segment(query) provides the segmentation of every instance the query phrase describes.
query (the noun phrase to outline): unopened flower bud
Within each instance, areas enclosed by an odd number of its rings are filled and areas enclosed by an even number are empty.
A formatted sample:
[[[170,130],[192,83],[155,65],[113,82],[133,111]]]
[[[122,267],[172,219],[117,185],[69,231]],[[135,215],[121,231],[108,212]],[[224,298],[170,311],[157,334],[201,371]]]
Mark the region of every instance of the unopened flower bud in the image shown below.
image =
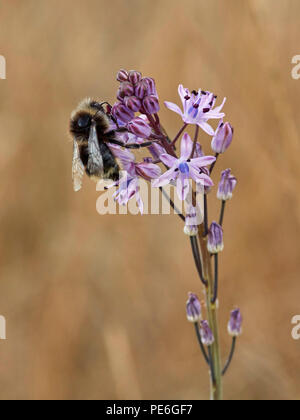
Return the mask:
[[[120,86],[117,92],[117,96],[116,94],[117,99],[119,102],[123,102],[124,96],[122,92],[121,91]]]
[[[160,108],[158,99],[156,96],[152,95],[148,96],[146,96],[143,101],[143,106],[147,114],[154,114],[158,112]]]
[[[130,121],[134,118],[134,112],[129,109],[123,104],[119,102],[117,102],[112,108],[112,114],[116,119],[126,123]]]
[[[201,210],[199,206],[195,207],[191,204],[187,202],[186,205],[186,215],[185,222],[184,233],[189,236],[196,236],[198,233],[198,227],[203,221],[203,216]]]
[[[128,130],[132,133],[139,137],[146,138],[148,138],[151,134],[152,129],[151,128],[145,120],[139,117],[137,117],[131,120],[127,125]]]
[[[237,179],[232,175],[231,174],[231,169],[226,169],[226,170],[222,172],[221,179],[218,189],[217,198],[223,201],[226,201],[231,199],[233,195],[233,192],[235,188],[237,183]]]
[[[147,94],[148,89],[148,85],[146,81],[143,78],[142,80],[138,82],[135,88],[135,94],[139,99],[143,99]]]
[[[126,70],[122,69],[117,73],[117,79],[119,82],[123,82],[128,81],[128,72]]]
[[[228,325],[228,331],[231,336],[236,337],[240,336],[242,333],[242,325],[243,319],[241,313],[239,309],[238,309],[231,311],[230,319]]]
[[[205,155],[203,151],[202,147],[197,141],[194,154],[193,158],[195,158],[204,157]],[[201,168],[204,169],[206,168]]]
[[[201,323],[200,330],[201,340],[203,344],[203,345],[210,346],[215,342],[214,337],[212,331],[209,326],[209,323],[206,321],[202,321]]]
[[[160,158],[161,154],[165,153],[165,149],[157,143],[153,143],[150,147],[149,149],[151,153],[156,160]]]
[[[187,318],[189,322],[195,323],[201,320],[202,318],[202,311],[201,304],[197,296],[198,295],[192,294],[194,293],[189,293],[189,297],[187,302],[186,304],[186,308]]]
[[[186,235],[191,237],[192,236],[197,236],[199,231],[198,228],[198,226],[194,225],[185,225],[184,228],[184,232]]]
[[[222,251],[223,251],[224,247],[223,238],[223,230],[221,226],[217,223],[213,222],[209,230],[208,236],[208,240],[207,244],[208,250],[211,254],[216,254]]]
[[[157,92],[155,83],[154,79],[147,77],[142,79],[144,80],[142,81],[146,82],[147,86],[147,95],[153,95],[157,97]]]
[[[141,106],[141,100],[134,96],[124,97],[124,103],[128,108],[134,112],[138,112],[140,110]]]
[[[124,98],[124,97],[129,96],[135,95],[134,94],[134,89],[133,85],[129,82],[122,82],[119,89],[119,95]]]
[[[220,123],[212,140],[211,146],[214,152],[220,154],[225,152],[231,144],[233,136],[233,129],[231,125],[227,122],[223,124],[223,119]]]
[[[134,85],[136,85],[142,78],[142,77],[141,73],[133,70],[129,72],[128,76],[128,80]]]

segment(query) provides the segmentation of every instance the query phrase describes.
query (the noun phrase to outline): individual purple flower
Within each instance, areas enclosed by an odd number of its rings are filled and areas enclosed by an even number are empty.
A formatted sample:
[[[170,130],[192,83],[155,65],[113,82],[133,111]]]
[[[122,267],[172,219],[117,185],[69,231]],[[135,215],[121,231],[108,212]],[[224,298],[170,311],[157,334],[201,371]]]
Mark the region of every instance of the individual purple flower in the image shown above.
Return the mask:
[[[140,117],[137,117],[133,119],[127,124],[127,129],[132,133],[139,137],[146,138],[148,138],[151,134],[152,130],[150,126],[145,119],[144,119]]]
[[[143,107],[147,114],[153,114],[157,113],[160,109],[159,102],[157,96],[153,95],[148,95],[150,96],[146,96],[143,101]]]
[[[210,346],[215,342],[214,337],[211,329],[210,329],[208,321],[204,320],[206,321],[201,321],[200,328],[200,334],[203,345]]]
[[[201,320],[202,318],[202,309],[201,304],[197,296],[197,295],[194,294],[190,292],[188,300],[186,304],[186,308],[187,318],[189,322],[195,323]]]
[[[125,104],[118,102],[113,105],[111,113],[116,119],[121,121],[125,123],[127,123],[133,119],[134,117],[134,112],[125,106]]]
[[[124,99],[124,103],[127,108],[134,112],[138,112],[140,110],[141,106],[142,105],[141,100],[134,96],[126,96]]]
[[[241,313],[239,309],[236,309],[231,312],[230,319],[228,325],[228,331],[231,336],[236,337],[240,336],[242,333],[242,325],[243,319]]]
[[[189,182],[189,178],[193,179],[196,183],[200,183],[204,186],[212,186],[213,184],[211,178],[202,169],[213,163],[216,159],[212,156],[208,156],[196,158],[190,158],[193,148],[193,142],[188,134],[186,132],[183,136],[181,143],[181,155],[179,159],[165,153],[161,154],[160,157],[161,161],[170,169],[167,171],[159,178],[153,182],[153,187],[159,187],[167,185],[173,181],[177,180],[177,193],[180,200],[185,200],[189,192],[190,187]]]
[[[223,236],[223,230],[221,226],[217,223],[213,222],[210,227],[208,234],[208,239],[207,243],[208,251],[212,254],[216,254],[222,251],[223,251],[224,247]]]
[[[228,122],[224,123],[222,118],[220,122],[218,127],[212,140],[211,146],[213,151],[218,154],[221,154],[225,152],[229,147],[232,141],[233,137],[233,128]]]
[[[226,201],[231,199],[233,195],[233,192],[235,188],[237,183],[237,179],[231,174],[231,169],[226,169],[226,170],[222,172],[221,179],[218,188],[217,198],[223,201]]]
[[[143,214],[144,207],[143,202],[140,196],[139,191],[139,182],[138,178],[134,177],[134,178],[130,177],[126,172],[125,176],[121,178],[118,184],[119,187],[113,195],[114,199],[121,205],[126,205],[131,198],[135,197],[140,213]]]
[[[141,215],[143,212],[143,203],[139,194],[139,179],[141,177],[149,181],[160,176],[161,170],[156,164],[144,162],[140,163],[136,163],[135,156],[130,152],[121,148],[120,146],[109,144],[109,146],[115,157],[119,159],[124,170],[124,175],[120,180],[110,185],[110,187],[117,186],[119,187],[114,194],[115,200],[121,205],[126,205],[131,198],[136,197],[137,202]]]
[[[212,119],[221,119],[226,115],[221,112],[226,100],[225,98],[221,105],[214,108],[216,101],[216,97],[213,93],[201,91],[202,90],[191,92],[180,84],[178,90],[183,106],[183,112],[179,107],[179,106],[171,102],[165,102],[166,107],[180,115],[186,124],[195,124],[202,128],[207,133],[210,135],[214,135],[214,129],[206,122]]]

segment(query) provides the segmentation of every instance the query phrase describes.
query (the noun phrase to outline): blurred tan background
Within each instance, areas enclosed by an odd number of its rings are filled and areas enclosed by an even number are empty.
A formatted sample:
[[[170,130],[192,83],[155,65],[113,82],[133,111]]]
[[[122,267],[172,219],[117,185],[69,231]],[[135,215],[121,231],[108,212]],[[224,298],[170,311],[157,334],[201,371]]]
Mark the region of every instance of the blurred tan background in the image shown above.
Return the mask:
[[[81,98],[91,95],[113,102],[117,86],[115,75],[119,68],[136,69],[156,79],[161,100],[177,101],[178,83],[214,91],[220,97],[227,96],[226,115],[235,128],[234,143],[217,168],[231,167],[240,181],[226,217],[226,248],[221,259],[220,321],[224,362],[231,344],[226,329],[229,312],[235,305],[241,307],[245,321],[235,360],[224,382],[226,399],[298,399],[300,395],[300,343],[291,339],[291,318],[300,313],[299,213],[299,133],[300,81],[291,79],[292,57],[300,52],[299,25],[300,1],[175,0],[83,1],[73,0],[14,0],[1,3],[0,52],[7,59],[7,81],[0,80],[1,183],[0,194],[0,313],[7,318],[7,341],[0,341],[0,399],[204,399],[208,397],[208,375],[199,352],[192,327],[185,319],[185,301],[189,291],[201,293],[188,242],[182,233],[182,226],[177,216],[99,216],[95,209],[98,194],[93,183],[85,179],[83,190],[77,194],[72,192],[71,171],[72,144],[67,133],[70,112]],[[172,136],[180,126],[179,118],[163,108],[160,115]],[[211,198],[211,215],[216,216],[218,203]],[[203,135],[203,144],[209,153],[208,137]]]

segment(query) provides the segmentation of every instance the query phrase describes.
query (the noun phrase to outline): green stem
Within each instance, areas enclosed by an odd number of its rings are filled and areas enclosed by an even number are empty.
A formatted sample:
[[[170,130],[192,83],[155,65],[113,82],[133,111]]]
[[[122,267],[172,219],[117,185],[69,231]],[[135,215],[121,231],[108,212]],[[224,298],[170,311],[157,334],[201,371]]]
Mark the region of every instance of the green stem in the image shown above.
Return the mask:
[[[220,352],[219,337],[217,313],[217,303],[212,303],[214,292],[214,278],[213,274],[211,257],[207,249],[207,239],[204,235],[204,229],[202,224],[199,230],[199,239],[200,243],[203,273],[204,277],[207,282],[206,293],[206,297],[208,317],[209,324],[214,336],[215,341],[211,347],[211,356],[214,374],[214,381],[211,379],[211,400],[223,400],[222,377],[222,370]]]

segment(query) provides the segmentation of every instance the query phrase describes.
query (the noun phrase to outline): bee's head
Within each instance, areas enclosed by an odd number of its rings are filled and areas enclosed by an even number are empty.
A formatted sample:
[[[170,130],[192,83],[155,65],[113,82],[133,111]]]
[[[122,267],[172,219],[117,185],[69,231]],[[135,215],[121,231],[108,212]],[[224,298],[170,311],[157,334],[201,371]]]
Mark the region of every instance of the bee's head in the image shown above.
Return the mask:
[[[76,109],[71,115],[70,128],[71,135],[78,141],[83,142],[87,142],[89,138],[90,130],[93,123],[96,124],[99,135],[104,132],[109,128],[110,124],[108,117],[106,115],[101,103],[95,101],[88,98],[82,101]]]

